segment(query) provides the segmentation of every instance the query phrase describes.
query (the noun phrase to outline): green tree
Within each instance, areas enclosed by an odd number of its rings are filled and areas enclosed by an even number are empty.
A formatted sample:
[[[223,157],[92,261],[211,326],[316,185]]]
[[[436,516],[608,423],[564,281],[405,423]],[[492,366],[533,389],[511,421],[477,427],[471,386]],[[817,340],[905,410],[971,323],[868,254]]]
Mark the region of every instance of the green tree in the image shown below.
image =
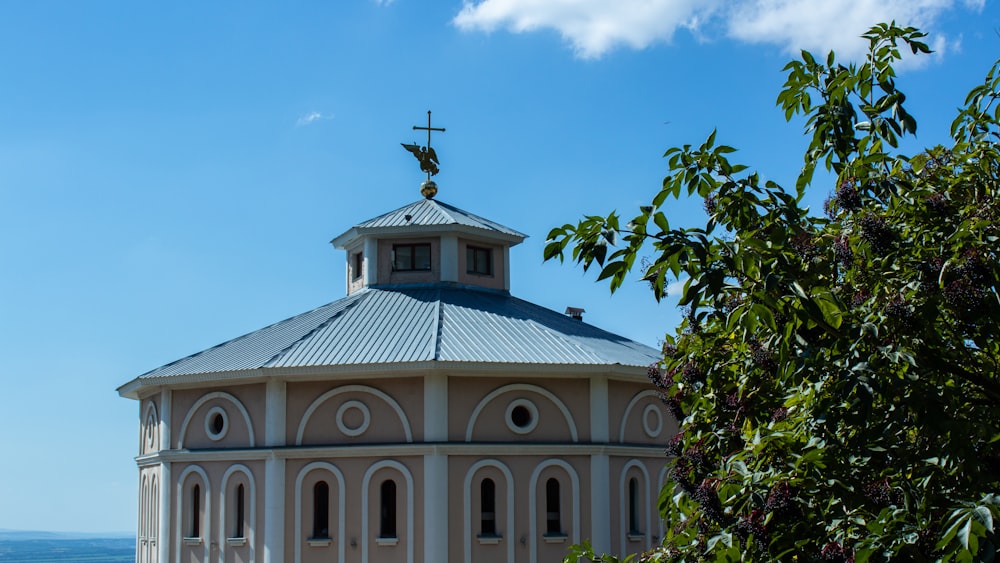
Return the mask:
[[[917,130],[892,70],[902,47],[916,54],[929,52],[918,30],[882,24],[868,31],[869,53],[863,64],[840,65],[832,53],[823,61],[806,52],[785,67],[788,78],[776,101],[787,117],[803,116],[811,141],[794,191],[787,190],[728,158],[735,149],[716,143],[715,132],[702,145],[668,149],[669,172],[651,203],[627,223],[616,214],[589,217],[550,231],[544,258],[570,258],[587,269],[596,265],[614,292],[634,269],[661,299],[670,280],[687,279],[679,299],[687,314],[674,335],[665,338],[663,362],[650,368],[650,377],[681,430],[668,444],[670,482],[660,494],[659,507],[668,527],[662,546],[638,558],[644,561],[992,561],[1000,544],[1000,306],[998,279],[1000,161],[998,157],[1000,60],[969,95],[952,126],[953,143],[908,156],[899,153],[898,139]],[[669,198],[703,197],[708,222],[699,228],[672,228],[663,210]],[[823,182],[836,178],[823,216],[809,213],[801,204],[817,166],[827,169]],[[614,556],[597,556],[586,545],[575,547],[567,561],[618,561]]]

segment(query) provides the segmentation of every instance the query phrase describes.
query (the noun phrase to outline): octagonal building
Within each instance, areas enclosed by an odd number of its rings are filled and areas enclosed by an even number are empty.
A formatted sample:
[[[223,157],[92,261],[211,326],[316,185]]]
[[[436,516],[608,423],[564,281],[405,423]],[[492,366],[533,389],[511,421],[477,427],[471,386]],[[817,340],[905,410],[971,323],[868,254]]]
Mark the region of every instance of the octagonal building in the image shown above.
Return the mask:
[[[663,536],[655,499],[664,479],[662,446],[676,429],[646,378],[646,366],[659,360],[659,351],[510,295],[510,250],[526,237],[513,229],[428,197],[352,227],[331,242],[347,256],[346,297],[144,373],[118,388],[120,395],[137,401],[140,416],[137,562],[540,563],[560,561],[570,544],[589,539],[598,551],[629,553],[646,549]]]

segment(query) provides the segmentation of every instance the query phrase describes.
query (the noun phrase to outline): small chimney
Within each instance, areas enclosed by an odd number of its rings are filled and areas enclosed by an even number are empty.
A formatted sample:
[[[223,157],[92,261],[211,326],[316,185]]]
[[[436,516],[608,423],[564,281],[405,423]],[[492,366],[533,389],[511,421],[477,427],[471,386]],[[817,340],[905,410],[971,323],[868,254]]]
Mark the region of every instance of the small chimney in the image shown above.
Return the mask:
[[[585,313],[585,309],[576,307],[566,307],[565,314],[569,316],[578,321],[582,321],[583,317],[583,313]]]

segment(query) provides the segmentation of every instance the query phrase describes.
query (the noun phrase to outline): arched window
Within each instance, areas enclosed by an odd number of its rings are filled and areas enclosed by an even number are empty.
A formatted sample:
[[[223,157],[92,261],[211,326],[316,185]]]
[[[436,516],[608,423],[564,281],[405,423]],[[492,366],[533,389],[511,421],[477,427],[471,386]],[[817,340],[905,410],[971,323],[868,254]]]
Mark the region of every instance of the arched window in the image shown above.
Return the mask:
[[[196,484],[192,487],[191,498],[191,528],[190,537],[200,537],[200,505],[201,498],[200,485]]]
[[[638,503],[638,483],[635,477],[629,479],[628,488],[628,527],[629,533],[634,535],[641,534],[640,527]]]
[[[313,488],[313,538],[329,538],[329,485],[324,481],[318,481]]]
[[[396,485],[394,481],[390,480],[382,481],[380,488],[380,532],[379,537],[384,538],[393,538],[397,537],[396,518]]]
[[[233,536],[235,538],[244,538],[245,508],[245,489],[242,483],[236,487],[235,510],[235,524]]]
[[[481,482],[481,536],[496,536],[496,490],[494,480],[487,478]]]
[[[553,535],[562,535],[560,507],[560,493],[558,479],[551,478],[546,481],[546,534]]]

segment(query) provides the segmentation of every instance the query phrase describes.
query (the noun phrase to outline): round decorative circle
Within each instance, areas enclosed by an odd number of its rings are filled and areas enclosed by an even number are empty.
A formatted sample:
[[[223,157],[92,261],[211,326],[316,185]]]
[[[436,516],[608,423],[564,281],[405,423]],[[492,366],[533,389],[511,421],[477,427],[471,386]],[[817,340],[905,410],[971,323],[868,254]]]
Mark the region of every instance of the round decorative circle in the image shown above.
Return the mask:
[[[538,419],[538,412],[536,406],[530,401],[526,399],[516,399],[507,406],[505,416],[505,420],[507,425],[510,430],[518,434],[527,434],[534,430],[537,425]]]
[[[347,436],[358,436],[364,433],[369,427],[371,418],[369,408],[363,403],[356,400],[349,400],[341,404],[336,413],[336,423],[340,431]]]
[[[156,425],[156,421],[151,413],[147,419],[146,426],[146,446],[149,450],[154,446],[155,439]]]
[[[663,416],[661,410],[656,405],[650,404],[644,409],[642,419],[644,432],[651,438],[655,438],[659,436],[663,427]]]
[[[225,410],[222,407],[216,406],[210,409],[207,414],[205,420],[205,430],[207,435],[211,440],[216,441],[221,440],[226,434],[228,430],[228,418]]]

